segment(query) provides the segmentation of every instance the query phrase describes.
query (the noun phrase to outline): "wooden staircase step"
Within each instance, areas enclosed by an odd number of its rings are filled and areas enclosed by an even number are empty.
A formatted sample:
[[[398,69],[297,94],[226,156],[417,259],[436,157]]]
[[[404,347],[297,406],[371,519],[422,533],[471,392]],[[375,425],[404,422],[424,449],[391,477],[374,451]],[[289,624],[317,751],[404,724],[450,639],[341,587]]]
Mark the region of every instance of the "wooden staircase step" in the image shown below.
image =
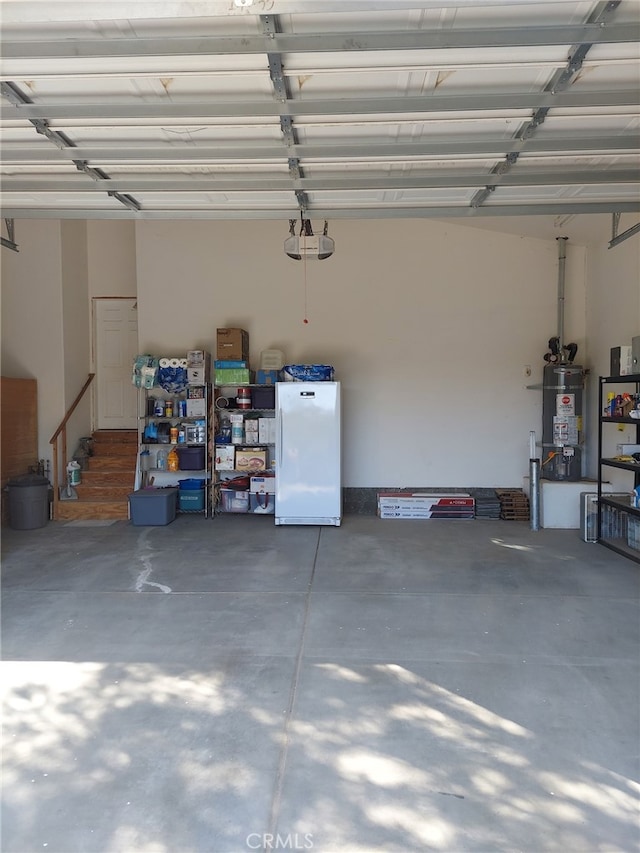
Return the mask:
[[[111,468],[107,470],[88,470],[86,469],[81,472],[81,484],[92,487],[101,486],[118,486],[128,482],[133,484],[135,477],[135,464],[125,469],[115,470]]]
[[[138,434],[136,430],[99,430],[93,433],[91,447],[92,455],[87,458],[81,473],[81,483],[74,487],[76,499],[62,499],[57,502],[56,518],[60,520],[127,520],[129,516],[128,497],[134,490],[138,444]]]
[[[80,484],[74,487],[79,500],[82,501],[101,501],[105,500],[120,501],[128,501],[128,495],[134,491],[133,480],[133,476],[129,484],[110,485],[102,486]]]
[[[137,444],[138,440],[138,434],[136,430],[97,430],[92,434],[93,444],[117,444],[128,443]]]
[[[93,450],[92,458],[113,457],[125,456],[135,460],[137,453],[137,445],[128,444],[118,444],[106,443],[102,444],[94,445]]]
[[[73,500],[67,500],[58,502],[57,520],[128,520],[128,501],[98,500],[91,501]]]
[[[133,475],[135,472],[135,467],[136,457],[120,456],[114,456],[98,457],[92,456],[87,461],[87,471],[91,472],[96,471],[128,472]]]

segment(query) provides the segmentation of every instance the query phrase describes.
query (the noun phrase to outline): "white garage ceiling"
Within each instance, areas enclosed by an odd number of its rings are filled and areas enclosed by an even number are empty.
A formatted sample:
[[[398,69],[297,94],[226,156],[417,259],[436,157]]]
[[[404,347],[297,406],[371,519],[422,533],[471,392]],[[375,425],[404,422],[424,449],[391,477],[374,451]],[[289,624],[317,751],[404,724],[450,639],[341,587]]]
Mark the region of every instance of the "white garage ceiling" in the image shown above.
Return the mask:
[[[639,212],[639,154],[640,7],[636,0],[369,0],[247,0],[88,2],[0,1],[2,52],[0,126],[3,217],[10,218],[277,219],[516,216]]]

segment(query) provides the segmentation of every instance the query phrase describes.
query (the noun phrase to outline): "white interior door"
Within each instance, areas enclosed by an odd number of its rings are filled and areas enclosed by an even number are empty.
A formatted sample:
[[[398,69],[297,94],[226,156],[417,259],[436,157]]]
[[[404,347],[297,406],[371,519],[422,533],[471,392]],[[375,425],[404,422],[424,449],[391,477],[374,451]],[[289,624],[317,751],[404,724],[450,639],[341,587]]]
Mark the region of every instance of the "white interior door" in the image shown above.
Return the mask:
[[[98,429],[137,429],[137,388],[131,383],[132,369],[138,346],[137,301],[133,298],[107,299],[95,299],[96,341],[96,423]]]

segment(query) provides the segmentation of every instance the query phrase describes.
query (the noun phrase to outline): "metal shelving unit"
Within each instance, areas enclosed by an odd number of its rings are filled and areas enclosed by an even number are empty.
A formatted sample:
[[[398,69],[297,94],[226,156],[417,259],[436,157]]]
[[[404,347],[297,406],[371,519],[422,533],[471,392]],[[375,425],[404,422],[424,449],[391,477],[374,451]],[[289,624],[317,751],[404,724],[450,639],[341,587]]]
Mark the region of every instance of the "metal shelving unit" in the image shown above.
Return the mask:
[[[234,414],[240,414],[244,417],[275,419],[275,402],[274,406],[243,408],[233,405],[220,409],[216,408],[213,416],[214,430],[214,442],[212,484],[212,514],[228,514],[235,510],[224,510],[220,490],[224,488],[225,482],[241,475],[258,476],[270,475],[274,473],[275,441],[254,441],[244,440],[238,444],[221,444],[215,440],[215,435],[218,431],[221,419]],[[248,445],[265,452],[264,467],[255,469],[218,467],[217,461],[219,450],[232,447],[237,449]],[[253,383],[235,383],[223,382],[214,384],[214,406],[218,391],[224,391],[233,391],[232,399],[236,397],[238,389],[249,389],[253,395],[256,389],[273,388],[275,393],[275,386]],[[271,494],[267,498],[273,503],[275,496]],[[246,513],[251,513],[250,502]],[[266,514],[273,515],[273,508]],[[251,502],[251,495],[246,496]]]
[[[136,489],[152,483],[155,487],[177,486],[181,479],[200,479],[205,481],[204,496],[204,507],[192,510],[182,507],[178,509],[179,513],[197,514],[209,516],[209,510],[212,474],[209,447],[211,420],[210,416],[211,396],[211,385],[206,384],[197,386],[190,385],[180,394],[168,394],[156,387],[149,390],[141,390],[139,402],[139,450],[136,477]],[[203,467],[198,469],[180,468],[176,471],[171,471],[166,468],[159,468],[153,460],[148,467],[143,468],[141,450],[150,451],[152,460],[157,458],[158,451],[168,452],[173,448],[191,448],[203,451]],[[150,411],[149,400],[153,398],[173,400],[177,398],[186,402],[189,391],[198,388],[198,396],[192,399],[203,402],[201,414],[180,414],[174,411],[169,415],[157,415]],[[158,424],[163,422],[179,429],[183,427],[185,431],[184,439],[179,444],[171,440],[163,442],[150,440],[145,437],[146,426],[151,422]]]
[[[610,467],[630,471],[633,475],[633,490],[640,484],[640,463],[627,462],[612,458],[603,457],[603,444],[604,426],[610,424],[628,424],[636,427],[636,443],[640,444],[640,420],[628,416],[622,417],[604,415],[605,395],[605,386],[612,384],[621,385],[626,384],[634,386],[634,394],[640,393],[640,374],[600,377],[598,402],[599,408],[598,447],[598,486],[597,541],[606,547],[640,564],[640,509],[602,493],[603,467]]]

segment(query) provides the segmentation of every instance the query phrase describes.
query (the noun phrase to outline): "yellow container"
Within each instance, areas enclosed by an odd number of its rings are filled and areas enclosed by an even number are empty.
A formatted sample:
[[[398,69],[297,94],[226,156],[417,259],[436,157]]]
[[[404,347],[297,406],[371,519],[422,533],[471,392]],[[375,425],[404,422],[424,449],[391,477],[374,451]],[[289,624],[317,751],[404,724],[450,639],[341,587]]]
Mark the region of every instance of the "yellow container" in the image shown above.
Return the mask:
[[[169,452],[167,459],[167,466],[169,471],[174,472],[179,470],[179,457],[177,452],[175,448]]]

